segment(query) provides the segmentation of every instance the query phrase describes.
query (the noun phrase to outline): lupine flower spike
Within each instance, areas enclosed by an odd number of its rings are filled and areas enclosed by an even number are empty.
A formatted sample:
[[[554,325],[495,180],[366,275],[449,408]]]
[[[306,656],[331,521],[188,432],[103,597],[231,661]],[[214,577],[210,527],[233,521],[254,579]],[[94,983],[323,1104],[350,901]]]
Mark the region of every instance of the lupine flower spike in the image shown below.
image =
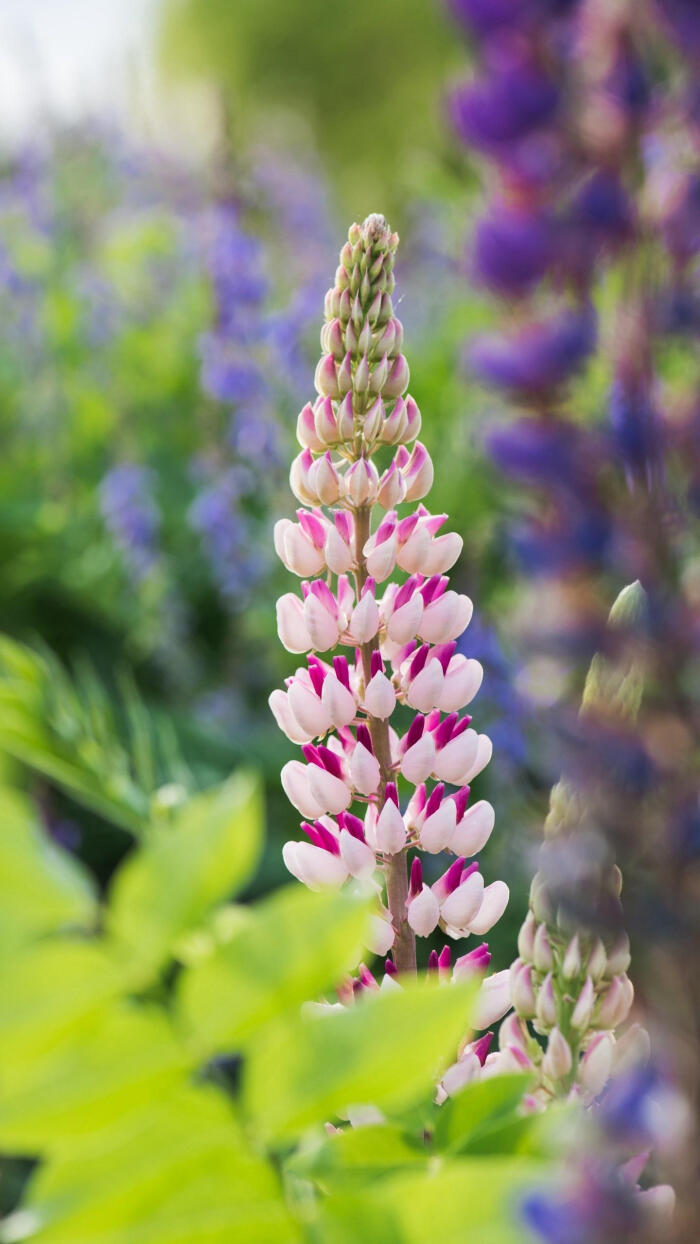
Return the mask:
[[[501,1024],[498,1053],[490,1056],[489,1071],[529,1069],[535,1077],[532,1105],[546,1105],[553,1097],[580,1096],[589,1102],[599,1096],[613,1071],[644,1060],[648,1055],[648,1034],[637,1025],[630,1025],[622,1036],[618,1031],[628,1018],[635,994],[627,970],[630,964],[630,942],[623,928],[620,901],[622,875],[612,859],[595,849],[596,791],[589,787],[585,792],[564,778],[553,788],[539,868],[531,887],[529,910],[518,939],[518,955],[509,974],[514,1012]],[[642,587],[637,582],[622,591],[610,614],[611,631],[626,635],[628,650],[612,658],[596,656],[586,682],[581,716],[609,726],[633,722],[639,707],[643,682],[643,653],[638,634],[645,604]],[[588,864],[572,868],[576,850],[588,854]],[[545,1042],[543,1046],[531,1033],[530,1024]]]
[[[278,629],[283,645],[306,660],[269,701],[279,726],[301,749],[303,759],[289,761],[281,772],[284,789],[301,816],[304,839],[284,844],[284,861],[291,872],[311,888],[369,881],[378,888],[371,951],[390,956],[389,977],[416,970],[416,936],[430,936],[438,926],[452,939],[485,935],[500,917],[508,900],[507,886],[499,879],[486,885],[474,857],[486,843],[494,824],[493,808],[483,800],[471,805],[469,784],[491,759],[491,743],[460,712],[477,693],[483,673],[478,662],[456,652],[456,642],[473,614],[470,598],[451,589],[447,575],[462,550],[460,535],[442,531],[447,515],[432,515],[421,502],[432,486],[434,465],[420,440],[421,416],[407,389],[410,369],[402,352],[403,328],[393,311],[394,261],[398,240],[382,216],[372,215],[350,229],[332,288],[326,294],[321,356],[314,379],[318,397],[300,412],[296,430],[302,450],[292,465],[289,482],[300,504],[295,520],[283,517],[275,527],[275,548],[286,567],[301,579],[301,590],[289,592],[277,602]],[[480,1020],[485,1026],[501,1016],[507,1004],[506,973],[491,979],[482,997]],[[410,852],[451,853],[454,858],[434,885],[424,882],[420,856]],[[456,960],[455,976],[486,972],[489,949],[484,945]],[[448,949],[439,958],[440,974],[450,973]],[[358,989],[375,979],[364,969]],[[408,785],[411,797],[402,802],[399,790]]]

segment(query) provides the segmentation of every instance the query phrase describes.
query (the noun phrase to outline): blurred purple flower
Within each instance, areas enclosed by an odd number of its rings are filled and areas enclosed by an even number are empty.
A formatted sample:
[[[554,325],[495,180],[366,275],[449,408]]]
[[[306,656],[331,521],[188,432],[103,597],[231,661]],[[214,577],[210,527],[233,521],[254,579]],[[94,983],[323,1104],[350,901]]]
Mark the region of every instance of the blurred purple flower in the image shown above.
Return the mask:
[[[585,287],[589,284],[597,262],[602,254],[609,256],[615,253],[632,238],[634,231],[634,208],[617,175],[605,169],[599,169],[590,174],[576,193],[562,221],[564,267]]]
[[[106,524],[136,581],[142,581],[152,572],[158,561],[157,541],[160,524],[160,515],[152,494],[153,475],[148,468],[132,463],[124,463],[111,469],[103,479],[99,489],[100,509]]]
[[[559,103],[559,93],[556,85],[528,57],[501,50],[495,59],[489,77],[474,81],[456,89],[451,95],[450,108],[453,124],[462,140],[481,151],[504,158],[510,148],[551,122],[555,117]]]
[[[250,403],[265,392],[265,383],[258,367],[246,350],[222,332],[216,331],[203,334],[200,338],[199,347],[201,362],[201,378],[202,388],[210,397],[227,404]]]
[[[264,564],[253,538],[249,519],[240,506],[243,498],[253,487],[252,475],[243,467],[235,466],[216,474],[211,472],[208,481],[201,489],[189,508],[188,519],[192,527],[200,535],[214,578],[223,597],[236,609],[244,607],[264,569]]]
[[[457,651],[480,661],[484,668],[484,681],[480,696],[480,727],[485,728],[506,764],[516,767],[522,766],[527,760],[526,731],[529,723],[527,706],[514,687],[514,670],[499,641],[495,629],[486,625],[478,615],[474,615],[468,629],[458,640]]]
[[[648,382],[643,378],[621,375],[612,382],[609,401],[609,415],[613,445],[624,467],[628,482],[643,480],[650,486],[661,468],[661,432],[658,417],[653,405]]]
[[[581,478],[589,478],[600,461],[600,454],[591,454],[591,443],[581,430],[564,426],[553,418],[531,416],[498,426],[487,434],[487,446],[490,454],[501,470],[525,483],[567,488]]]
[[[543,398],[550,395],[580,370],[595,346],[596,336],[596,316],[591,306],[569,309],[550,319],[528,324],[509,336],[492,335],[477,339],[469,348],[467,357],[472,369],[482,381],[530,397],[536,394]]]
[[[690,58],[700,58],[700,12],[698,8],[697,0],[656,0],[657,7],[663,16],[670,34],[675,41],[682,54]]]
[[[681,193],[664,219],[661,227],[665,244],[677,265],[685,265],[694,259],[700,252],[700,173],[687,176]]]
[[[502,294],[520,295],[526,292],[542,277],[553,262],[556,252],[556,225],[546,213],[517,210],[494,206],[490,215],[479,222],[475,231],[473,246],[473,269],[476,280]]]
[[[622,108],[630,120],[639,121],[650,105],[651,99],[651,85],[645,68],[639,55],[633,45],[621,46],[606,84],[608,92]]]
[[[487,38],[493,34],[534,23],[543,18],[555,18],[566,13],[582,1],[580,0],[447,0],[448,7],[456,19],[464,25],[469,32],[481,38]]]
[[[579,1172],[577,1180],[568,1189],[532,1192],[522,1202],[521,1211],[524,1222],[544,1244],[622,1244],[627,1241],[631,1244],[641,1225],[641,1213],[635,1199],[633,1186],[610,1163],[592,1161]]]

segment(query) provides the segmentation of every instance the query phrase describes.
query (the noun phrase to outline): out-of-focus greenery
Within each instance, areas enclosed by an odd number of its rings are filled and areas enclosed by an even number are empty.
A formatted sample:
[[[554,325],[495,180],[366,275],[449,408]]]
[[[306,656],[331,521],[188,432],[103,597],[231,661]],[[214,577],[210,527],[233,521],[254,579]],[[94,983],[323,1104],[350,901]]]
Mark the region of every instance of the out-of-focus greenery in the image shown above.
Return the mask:
[[[46,1244],[115,1244],[124,1240],[194,1244],[231,1240],[349,1241],[361,1233],[373,1241],[421,1242],[438,1223],[441,1238],[506,1244],[522,1238],[515,1216],[520,1189],[545,1176],[548,1132],[537,1117],[516,1117],[526,1077],[512,1076],[476,1084],[441,1109],[432,1103],[434,1078],[450,1059],[467,1024],[474,991],[466,985],[442,988],[434,981],[371,995],[351,1007],[306,1016],[298,1010],[308,998],[321,995],[358,960],[368,917],[366,898],[290,887],[251,908],[229,902],[249,877],[262,847],[260,789],[244,774],[179,806],[169,819],[143,824],[140,844],[118,868],[106,897],[101,899],[89,874],[39,830],[30,803],[14,789],[1,789],[0,894],[5,953],[0,968],[4,1004],[0,1035],[3,1072],[0,1149],[14,1158],[4,1183],[3,1242],[33,1239]],[[372,1102],[385,1117],[379,1126],[324,1130],[324,1122],[341,1122],[347,1107]]]
[[[163,54],[166,69],[216,85],[229,106],[231,127],[239,144],[265,120],[292,130],[305,119],[338,186],[339,203],[349,220],[378,208],[395,214],[418,161],[448,149],[440,101],[450,69],[459,67],[464,55],[444,13],[424,0],[358,0],[350,6],[321,0],[267,0],[263,5],[253,0],[171,0],[164,13]]]

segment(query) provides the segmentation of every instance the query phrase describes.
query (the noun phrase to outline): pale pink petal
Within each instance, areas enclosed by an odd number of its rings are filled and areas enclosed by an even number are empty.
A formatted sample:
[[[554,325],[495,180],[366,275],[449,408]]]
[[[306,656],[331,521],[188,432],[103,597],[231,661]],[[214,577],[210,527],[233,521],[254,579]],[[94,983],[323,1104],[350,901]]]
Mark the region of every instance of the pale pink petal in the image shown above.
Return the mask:
[[[469,920],[469,927],[471,932],[477,935],[483,935],[489,931],[503,915],[509,899],[509,889],[505,882],[498,879],[486,887],[483,893],[483,900],[476,916]]]
[[[434,770],[435,774],[440,780],[459,785],[466,784],[463,775],[468,771],[476,759],[478,746],[478,735],[473,729],[469,728],[437,752]]]
[[[483,680],[483,667],[477,660],[457,654],[450,662],[436,706],[446,713],[456,711],[468,705],[477,693]]]
[[[454,801],[450,799],[444,799],[438,809],[424,820],[420,833],[420,844],[423,850],[432,853],[439,853],[449,845],[456,825],[456,807]]]
[[[329,611],[316,595],[310,592],[304,603],[304,619],[308,633],[311,638],[313,648],[317,651],[323,652],[335,647],[339,638],[339,629],[337,620]]]
[[[485,1029],[502,1018],[511,1006],[509,983],[509,971],[507,969],[485,978],[482,983],[476,1005],[473,1021],[475,1029]]]
[[[428,554],[423,563],[422,572],[429,577],[435,574],[443,574],[454,565],[461,553],[463,545],[463,538],[457,532],[451,532],[433,539]]]
[[[407,919],[410,926],[417,935],[422,937],[429,936],[438,924],[440,913],[440,909],[437,899],[427,885],[423,884],[421,892],[409,902],[407,910]]]
[[[288,692],[289,703],[293,712],[303,729],[308,731],[312,738],[324,734],[329,728],[331,724],[331,719],[326,708],[316,694],[312,686],[306,685],[296,678],[292,678]]]
[[[392,855],[397,853],[405,846],[407,835],[405,824],[399,809],[392,800],[388,798],[377,819],[375,831],[377,847],[383,854]]]
[[[342,829],[339,837],[341,857],[349,873],[360,880],[369,880],[376,868],[376,861],[374,853],[367,843],[361,841],[350,834],[347,830]]]
[[[444,679],[442,667],[439,661],[433,658],[427,662],[425,666],[411,682],[406,693],[406,700],[409,706],[423,713],[429,712],[437,705]]]
[[[379,610],[375,599],[372,593],[367,591],[353,611],[349,627],[350,633],[354,641],[360,644],[364,644],[376,634],[379,627]]]
[[[411,783],[417,784],[426,780],[432,771],[435,761],[435,749],[432,735],[426,732],[421,737],[413,746],[409,748],[403,757],[400,766],[402,775]]]
[[[373,953],[380,956],[386,956],[392,947],[395,939],[395,932],[390,920],[385,919],[380,916],[373,915],[370,919],[366,942],[367,948]]]
[[[329,526],[324,549],[326,565],[335,574],[346,574],[353,566],[353,557],[351,551],[334,526]]]
[[[483,878],[479,872],[474,872],[447,897],[440,905],[440,917],[446,924],[459,929],[466,929],[480,908],[484,892],[484,885]]]
[[[478,734],[478,745],[475,758],[471,766],[459,779],[459,784],[464,785],[472,781],[489,763],[491,759],[493,751],[493,746],[489,737],[483,734]]]
[[[279,637],[284,647],[289,651],[295,653],[307,652],[312,646],[312,640],[305,621],[303,601],[289,592],[277,600],[277,626]]]
[[[291,741],[300,744],[310,741],[313,735],[302,729],[295,717],[290,706],[287,694],[280,689],[275,689],[271,694],[268,700],[269,705],[278,725]]]
[[[444,643],[456,638],[463,632],[471,618],[473,607],[471,600],[467,597],[448,590],[435,601],[427,606],[416,633],[424,640],[431,643]]]
[[[332,724],[338,729],[349,724],[354,718],[356,714],[356,705],[353,695],[334,673],[328,673],[323,683],[321,698],[324,707]]]
[[[310,786],[307,766],[299,761],[289,761],[283,767],[281,773],[281,782],[287,796],[292,805],[306,818],[312,820],[321,815],[327,810],[313,792]]]
[[[289,871],[312,890],[319,890],[326,886],[340,886],[347,879],[348,873],[347,867],[341,858],[310,843],[292,841],[284,844],[283,849],[284,863]]]
[[[323,551],[318,549],[296,524],[290,523],[284,534],[284,540],[285,564],[289,570],[303,578],[307,578],[318,574],[325,569],[325,562]]]
[[[416,591],[409,600],[391,615],[387,624],[387,632],[390,639],[399,644],[403,645],[415,637],[419,629],[424,609],[422,595]]]
[[[451,844],[451,848],[456,855],[471,856],[481,851],[491,835],[495,821],[495,815],[493,807],[487,801],[483,800],[478,802],[468,809],[455,829]]]
[[[354,789],[365,795],[373,794],[377,790],[380,780],[380,768],[376,758],[362,743],[358,743],[353,752],[349,767],[350,780]]]
[[[396,693],[390,680],[383,672],[378,671],[368,683],[365,695],[364,704],[367,711],[370,715],[381,720],[387,719],[393,711],[396,703]]]

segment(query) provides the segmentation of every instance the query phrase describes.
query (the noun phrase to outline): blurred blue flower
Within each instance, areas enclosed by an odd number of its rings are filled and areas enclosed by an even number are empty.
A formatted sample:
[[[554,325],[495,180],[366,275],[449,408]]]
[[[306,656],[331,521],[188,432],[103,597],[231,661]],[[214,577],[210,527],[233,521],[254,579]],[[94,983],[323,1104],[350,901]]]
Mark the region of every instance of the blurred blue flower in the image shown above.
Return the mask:
[[[222,595],[229,605],[237,610],[244,608],[265,568],[265,562],[254,540],[250,520],[240,504],[253,487],[253,475],[243,466],[234,466],[217,472],[212,470],[188,510],[188,520],[195,531],[199,534],[215,581]]]
[[[528,706],[515,689],[513,667],[502,646],[494,628],[485,624],[478,615],[474,615],[467,629],[458,640],[457,651],[480,661],[484,668],[484,680],[478,703],[480,728],[486,729],[502,762],[514,769],[519,768],[526,762],[528,753],[526,738],[529,714]]]
[[[644,480],[650,485],[661,469],[661,429],[649,390],[649,382],[642,376],[619,374],[612,383],[609,401],[609,415],[613,446],[622,463],[629,482]]]
[[[142,581],[152,572],[156,565],[159,553],[157,543],[160,524],[160,515],[152,494],[153,478],[149,468],[133,463],[123,463],[111,469],[101,482],[99,490],[100,507],[105,523],[122,553],[131,573],[136,581]]]

